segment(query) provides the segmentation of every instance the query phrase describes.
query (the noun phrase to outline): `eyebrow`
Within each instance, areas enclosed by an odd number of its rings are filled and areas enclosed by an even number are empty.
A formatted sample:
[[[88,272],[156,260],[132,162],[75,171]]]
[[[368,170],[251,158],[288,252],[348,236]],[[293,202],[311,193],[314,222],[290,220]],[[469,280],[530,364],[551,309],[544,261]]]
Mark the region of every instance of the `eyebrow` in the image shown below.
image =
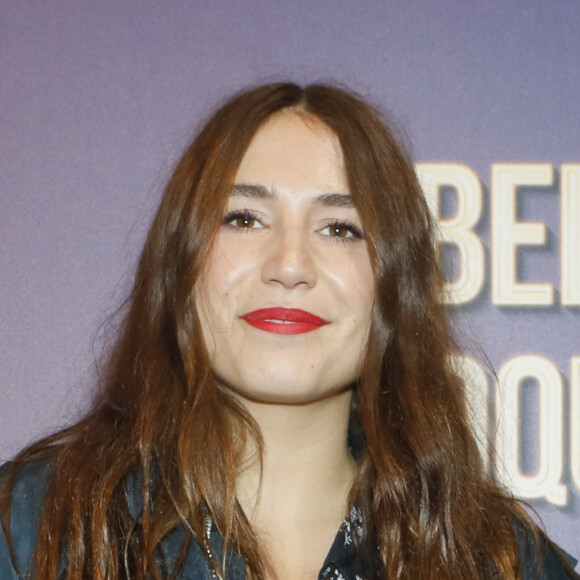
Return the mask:
[[[266,186],[257,184],[233,184],[230,196],[234,198],[247,198],[270,199],[276,199],[278,196],[274,188],[266,188]],[[324,193],[314,197],[314,202],[318,205],[325,207],[338,207],[350,209],[356,209],[351,195],[342,193]]]

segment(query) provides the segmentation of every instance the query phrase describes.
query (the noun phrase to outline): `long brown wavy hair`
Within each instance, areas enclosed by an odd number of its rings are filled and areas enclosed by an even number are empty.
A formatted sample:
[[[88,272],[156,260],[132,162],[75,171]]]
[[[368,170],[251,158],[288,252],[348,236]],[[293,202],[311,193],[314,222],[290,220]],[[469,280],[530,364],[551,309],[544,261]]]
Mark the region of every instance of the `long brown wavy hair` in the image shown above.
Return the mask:
[[[464,387],[451,368],[450,355],[456,351],[441,298],[442,286],[434,243],[433,223],[408,156],[381,113],[352,92],[330,86],[281,83],[262,86],[237,94],[213,115],[183,155],[169,181],[146,242],[116,344],[106,362],[99,393],[89,413],[76,424],[25,449],[11,462],[1,495],[2,524],[11,545],[9,509],[15,476],[24,465],[41,460],[50,473],[31,570],[32,577],[55,580],[64,549],[67,579],[175,578],[192,541],[204,542],[204,520],[209,513],[230,549],[243,555],[251,578],[265,580],[267,566],[257,536],[237,503],[234,488],[245,437],[261,440],[256,424],[215,381],[201,331],[193,289],[204,266],[238,168],[254,134],[268,118],[287,107],[322,121],[340,138],[351,193],[363,223],[375,275],[376,297],[369,341],[360,377],[356,384],[348,437],[359,467],[349,497],[363,512],[373,572],[377,578],[409,579],[506,578],[521,577],[513,521],[526,517],[521,507],[486,475],[468,420]],[[174,570],[161,570],[156,563],[160,539],[181,523],[187,537]],[[125,491],[132,476],[143,504],[138,519],[129,513]],[[223,561],[210,563],[223,577]]]

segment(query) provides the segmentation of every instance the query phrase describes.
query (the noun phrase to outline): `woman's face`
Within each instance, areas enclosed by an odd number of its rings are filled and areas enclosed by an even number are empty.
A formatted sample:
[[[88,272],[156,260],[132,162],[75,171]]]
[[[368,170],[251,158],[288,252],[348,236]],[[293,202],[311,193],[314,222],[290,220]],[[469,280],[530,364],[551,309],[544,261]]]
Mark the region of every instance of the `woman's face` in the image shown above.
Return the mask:
[[[241,163],[219,233],[211,250],[205,272],[195,292],[204,336],[218,380],[242,396],[256,401],[278,403],[304,403],[322,399],[348,388],[358,376],[361,358],[368,336],[374,297],[373,273],[361,221],[350,196],[338,138],[320,121],[286,111],[274,116],[256,133]]]

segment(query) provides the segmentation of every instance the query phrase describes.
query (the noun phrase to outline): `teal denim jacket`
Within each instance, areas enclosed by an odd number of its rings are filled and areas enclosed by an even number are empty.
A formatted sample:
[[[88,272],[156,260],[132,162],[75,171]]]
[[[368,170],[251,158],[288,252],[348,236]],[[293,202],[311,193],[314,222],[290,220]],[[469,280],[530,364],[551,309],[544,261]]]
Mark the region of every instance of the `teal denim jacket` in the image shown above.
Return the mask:
[[[18,576],[10,555],[4,531],[0,526],[0,580],[20,580],[26,577],[26,571],[34,551],[44,495],[50,478],[50,470],[45,464],[32,464],[23,468],[16,477],[13,489],[11,508],[11,532],[16,558],[16,564],[22,576]],[[366,577],[361,560],[352,541],[352,535],[357,533],[356,528],[360,525],[352,511],[343,524],[320,572],[319,580],[362,580]],[[199,543],[191,542],[187,556],[178,576],[179,580],[214,580],[216,576],[208,565],[206,555]],[[569,580],[573,578],[566,571],[556,554],[557,547],[545,539],[542,543],[540,554],[540,571],[539,580]],[[523,526],[515,525],[523,571],[523,580],[535,580],[538,554],[530,532]],[[172,570],[185,540],[185,530],[179,526],[165,536],[161,543],[161,553],[165,568]],[[241,555],[230,551],[226,559],[226,580],[245,580],[245,564]],[[207,533],[214,555],[220,562],[223,554],[223,540],[219,533],[208,520]],[[138,486],[135,481],[127,483],[129,511],[135,518],[139,518],[140,504]],[[561,554],[574,566],[577,562],[560,549]],[[4,481],[5,465],[0,470],[0,486]]]

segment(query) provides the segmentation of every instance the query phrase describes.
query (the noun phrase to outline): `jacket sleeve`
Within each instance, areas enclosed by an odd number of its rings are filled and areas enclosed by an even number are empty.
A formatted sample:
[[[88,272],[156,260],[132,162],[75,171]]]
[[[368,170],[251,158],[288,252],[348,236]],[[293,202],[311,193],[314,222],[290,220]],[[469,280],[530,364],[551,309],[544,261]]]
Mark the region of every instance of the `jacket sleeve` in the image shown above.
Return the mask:
[[[572,571],[577,561],[540,532],[540,540],[539,551],[532,533],[528,526],[522,523],[517,523],[515,528],[521,563],[523,580],[579,580],[580,576]],[[569,571],[563,562],[567,562],[571,566]]]
[[[16,476],[13,484],[10,509],[10,529],[16,562],[11,557],[5,530],[0,525],[0,580],[19,580],[25,577],[30,564],[37,540],[37,533],[42,511],[42,501],[49,482],[49,470],[45,465],[35,464],[24,466]],[[0,469],[0,487],[3,486],[8,465],[3,465]]]

